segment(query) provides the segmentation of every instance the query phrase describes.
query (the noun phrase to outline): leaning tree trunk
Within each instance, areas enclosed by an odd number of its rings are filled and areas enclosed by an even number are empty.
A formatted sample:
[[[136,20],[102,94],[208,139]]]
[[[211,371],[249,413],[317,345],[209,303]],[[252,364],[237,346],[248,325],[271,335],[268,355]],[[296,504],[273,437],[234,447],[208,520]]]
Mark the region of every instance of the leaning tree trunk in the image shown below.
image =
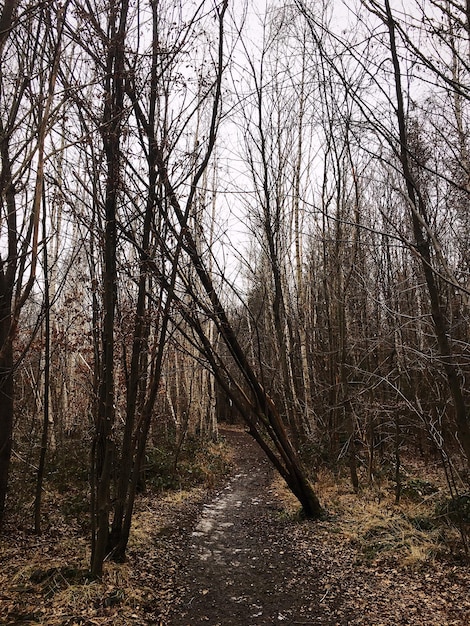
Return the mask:
[[[251,419],[249,413],[244,414],[253,435],[284,478],[286,482],[301,503],[306,516],[317,519],[322,513],[322,508],[297,454],[289,439],[281,419],[273,402],[260,383],[240,345],[213,283],[209,270],[198,249],[196,239],[190,227],[189,222],[196,191],[210,160],[215,143],[220,113],[222,86],[222,70],[224,66],[223,48],[220,44],[218,54],[218,73],[214,87],[214,100],[206,151],[191,181],[190,191],[183,208],[170,178],[168,163],[161,146],[155,143],[151,146],[155,153],[157,168],[167,201],[180,227],[181,245],[191,262],[208,301],[207,305],[211,310],[210,316],[217,328],[218,334],[225,342],[250,392],[251,397],[247,399],[247,407],[251,407],[256,419]],[[205,351],[214,372],[217,376],[217,360],[213,355],[213,351],[203,330],[194,318],[188,317],[189,323],[196,324],[195,329],[204,343]],[[126,86],[137,118],[145,131],[149,130],[147,121],[141,107],[136,93],[130,84]],[[171,284],[167,282],[155,264],[149,263],[150,267],[167,292],[168,300],[177,298]],[[219,41],[223,42],[223,21],[228,2],[224,1],[218,9],[219,27]],[[267,444],[256,422],[257,418],[262,425],[272,445]],[[193,298],[199,302],[199,294],[193,293]],[[185,288],[190,289],[189,282]]]

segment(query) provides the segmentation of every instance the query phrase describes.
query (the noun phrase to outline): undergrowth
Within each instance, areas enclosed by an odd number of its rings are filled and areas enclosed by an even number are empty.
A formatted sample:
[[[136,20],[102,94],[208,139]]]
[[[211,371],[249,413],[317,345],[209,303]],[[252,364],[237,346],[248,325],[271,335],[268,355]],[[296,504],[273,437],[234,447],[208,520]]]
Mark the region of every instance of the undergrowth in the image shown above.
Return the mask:
[[[467,535],[470,531],[470,497],[465,494],[456,499],[450,497],[444,477],[439,471],[432,471],[426,480],[414,475],[411,468],[404,479],[399,504],[395,502],[395,482],[386,476],[371,484],[362,483],[358,494],[353,493],[347,472],[340,473],[324,468],[318,471],[315,486],[317,495],[327,512],[327,523],[328,531],[336,534],[355,550],[359,561],[369,561],[391,558],[403,566],[418,567],[433,559],[467,559],[466,550]],[[299,504],[279,476],[275,481],[274,488],[283,504],[284,513],[295,519],[299,519]]]
[[[41,513],[43,532],[59,536],[68,534],[88,538],[91,530],[90,511],[89,460],[89,440],[67,440],[55,451],[48,455],[43,491]],[[150,496],[168,493],[186,493],[197,487],[212,488],[218,485],[228,473],[231,467],[228,450],[223,440],[217,442],[189,436],[181,446],[177,458],[175,445],[168,440],[148,450],[139,491]],[[18,532],[30,532],[34,525],[34,494],[37,471],[34,462],[27,462],[24,456],[17,454],[13,459],[5,531],[13,536]]]
[[[231,467],[226,447],[223,441],[202,440],[196,437],[188,436],[179,450],[172,442],[163,442],[160,446],[152,448],[147,452],[144,467],[144,477],[146,486],[156,491],[177,490],[183,490],[202,484],[213,487],[229,472]]]
[[[16,498],[10,502],[6,531],[9,540],[2,543],[0,551],[0,585],[4,591],[0,605],[0,624],[42,624],[50,626],[69,626],[97,624],[119,626],[159,623],[156,617],[162,607],[170,606],[174,587],[172,575],[176,568],[168,554],[177,553],[179,544],[169,551],[159,545],[173,543],[174,524],[181,520],[181,511],[203,500],[208,489],[218,485],[231,468],[230,457],[226,443],[192,438],[188,438],[182,446],[175,466],[175,448],[169,441],[149,450],[146,462],[145,492],[139,495],[136,502],[128,548],[128,562],[121,565],[106,561],[102,580],[93,580],[89,574],[90,548],[89,543],[88,442],[74,441],[49,457],[43,499],[43,534],[39,537],[32,534],[35,470],[33,464],[26,465],[24,457],[17,455],[14,461],[12,491]]]

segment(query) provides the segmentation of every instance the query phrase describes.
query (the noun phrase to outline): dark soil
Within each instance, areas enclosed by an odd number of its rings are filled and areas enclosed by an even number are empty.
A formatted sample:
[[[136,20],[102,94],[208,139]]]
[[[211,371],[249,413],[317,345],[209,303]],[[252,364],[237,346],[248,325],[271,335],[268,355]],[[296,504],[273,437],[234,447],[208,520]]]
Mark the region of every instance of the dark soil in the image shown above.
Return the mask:
[[[214,489],[208,486],[139,497],[136,507],[127,564],[106,563],[102,581],[91,580],[86,573],[89,561],[88,540],[81,527],[60,516],[56,500],[50,500],[45,533],[40,538],[29,533],[27,519],[13,518],[0,543],[0,624],[11,626],[198,626],[318,625],[329,626],[467,626],[470,622],[470,566],[461,548],[441,538],[450,533],[443,526],[423,531],[410,524],[408,515],[421,516],[421,502],[395,507],[383,488],[377,499],[369,487],[356,496],[345,482],[325,473],[316,485],[329,517],[320,523],[301,519],[296,504],[251,438],[242,429],[222,429],[222,435],[233,450],[234,472]]]
[[[467,564],[458,564],[451,568],[434,563],[427,565],[425,570],[398,567],[392,558],[384,562],[363,561],[351,545],[343,545],[341,536],[335,537],[334,523],[302,521],[286,514],[273,488],[273,472],[254,442],[245,433],[226,430],[225,435],[234,449],[238,470],[229,483],[203,510],[197,523],[187,536],[187,542],[175,581],[178,589],[168,621],[169,626],[190,626],[207,623],[212,626],[299,625],[320,624],[325,626],[357,624],[370,625],[465,625],[470,623],[470,604],[467,595],[469,577]]]
[[[286,536],[287,524],[282,518],[282,510],[271,487],[272,472],[267,462],[255,444],[243,433],[235,431],[224,432],[233,447],[239,471],[210,504],[204,507],[200,520],[188,538],[188,545],[181,571],[181,580],[184,591],[179,604],[170,621],[171,626],[203,624],[227,626],[258,624],[294,623],[295,616],[308,615],[312,593],[317,597],[319,592],[313,579],[307,587],[298,580],[297,558]]]

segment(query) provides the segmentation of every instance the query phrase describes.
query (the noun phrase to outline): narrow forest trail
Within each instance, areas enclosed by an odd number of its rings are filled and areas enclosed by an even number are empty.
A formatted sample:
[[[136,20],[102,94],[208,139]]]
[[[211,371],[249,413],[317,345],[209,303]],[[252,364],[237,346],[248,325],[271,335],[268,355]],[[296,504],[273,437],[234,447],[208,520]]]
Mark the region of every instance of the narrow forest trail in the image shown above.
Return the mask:
[[[295,507],[267,460],[248,434],[234,428],[221,431],[233,451],[235,470],[216,491],[206,486],[160,494],[149,493],[138,499],[127,563],[107,563],[102,581],[89,579],[87,544],[83,531],[62,520],[51,507],[50,519],[55,521],[41,537],[32,534],[27,526],[16,525],[0,545],[0,623],[9,626],[207,626],[466,626],[470,625],[470,568],[460,546],[444,542],[441,526],[431,532],[412,528],[406,516],[412,514],[414,503],[403,508],[385,503],[376,504],[372,489],[356,495],[343,480],[330,481],[325,473],[316,486],[329,518],[316,522],[298,519]]]
[[[282,511],[272,487],[273,471],[261,451],[246,433],[227,429],[223,434],[233,448],[238,471],[212,502],[204,506],[200,519],[188,538],[185,562],[182,566],[181,581],[184,591],[179,605],[170,622],[171,626],[192,626],[198,624],[229,626],[247,626],[258,624],[299,624],[320,623],[306,620],[318,597],[315,580],[311,579],[308,586],[301,582],[295,568],[297,561],[282,531]]]
[[[184,547],[178,546],[177,572],[172,584],[172,605],[161,624],[168,626],[259,626],[279,625],[366,626],[465,626],[470,623],[470,601],[468,597],[468,564],[459,563],[454,566],[436,561],[427,561],[420,567],[403,567],[393,555],[381,560],[368,560],[336,527],[334,519],[322,522],[299,521],[286,513],[276,491],[273,470],[257,446],[247,434],[239,430],[225,430],[223,434],[233,449],[237,470],[228,483],[202,510],[192,526],[185,528],[183,537]]]

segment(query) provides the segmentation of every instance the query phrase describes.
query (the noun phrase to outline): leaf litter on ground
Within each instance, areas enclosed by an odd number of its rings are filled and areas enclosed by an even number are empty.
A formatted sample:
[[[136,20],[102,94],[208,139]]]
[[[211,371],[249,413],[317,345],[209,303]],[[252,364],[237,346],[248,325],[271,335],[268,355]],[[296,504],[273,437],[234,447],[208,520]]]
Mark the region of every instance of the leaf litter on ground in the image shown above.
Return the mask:
[[[304,603],[297,606],[295,613],[286,606],[278,606],[277,621],[292,624],[385,625],[456,626],[470,624],[470,572],[456,527],[446,523],[427,524],[446,486],[417,500],[404,498],[398,506],[393,504],[393,493],[381,487],[380,498],[372,488],[353,495],[346,481],[321,470],[316,487],[328,513],[327,519],[319,522],[304,521],[298,514],[298,505],[279,478],[274,477],[266,494],[253,494],[260,520],[259,531],[265,533],[265,550],[269,550],[272,568],[288,567],[292,578],[284,584],[287,590],[302,589]],[[80,527],[71,528],[66,519],[54,521],[39,538],[20,525],[20,530],[10,527],[2,538],[0,550],[0,623],[9,625],[90,626],[94,625],[135,626],[148,625],[165,626],[171,623],[173,612],[183,596],[192,592],[187,587],[189,578],[180,574],[186,565],[188,538],[199,520],[205,505],[211,502],[217,493],[212,484],[166,494],[141,496],[137,504],[127,562],[121,565],[106,563],[104,577],[99,581],[88,578],[89,544]],[[216,623],[217,606],[207,623]],[[254,621],[264,624],[261,613]]]

